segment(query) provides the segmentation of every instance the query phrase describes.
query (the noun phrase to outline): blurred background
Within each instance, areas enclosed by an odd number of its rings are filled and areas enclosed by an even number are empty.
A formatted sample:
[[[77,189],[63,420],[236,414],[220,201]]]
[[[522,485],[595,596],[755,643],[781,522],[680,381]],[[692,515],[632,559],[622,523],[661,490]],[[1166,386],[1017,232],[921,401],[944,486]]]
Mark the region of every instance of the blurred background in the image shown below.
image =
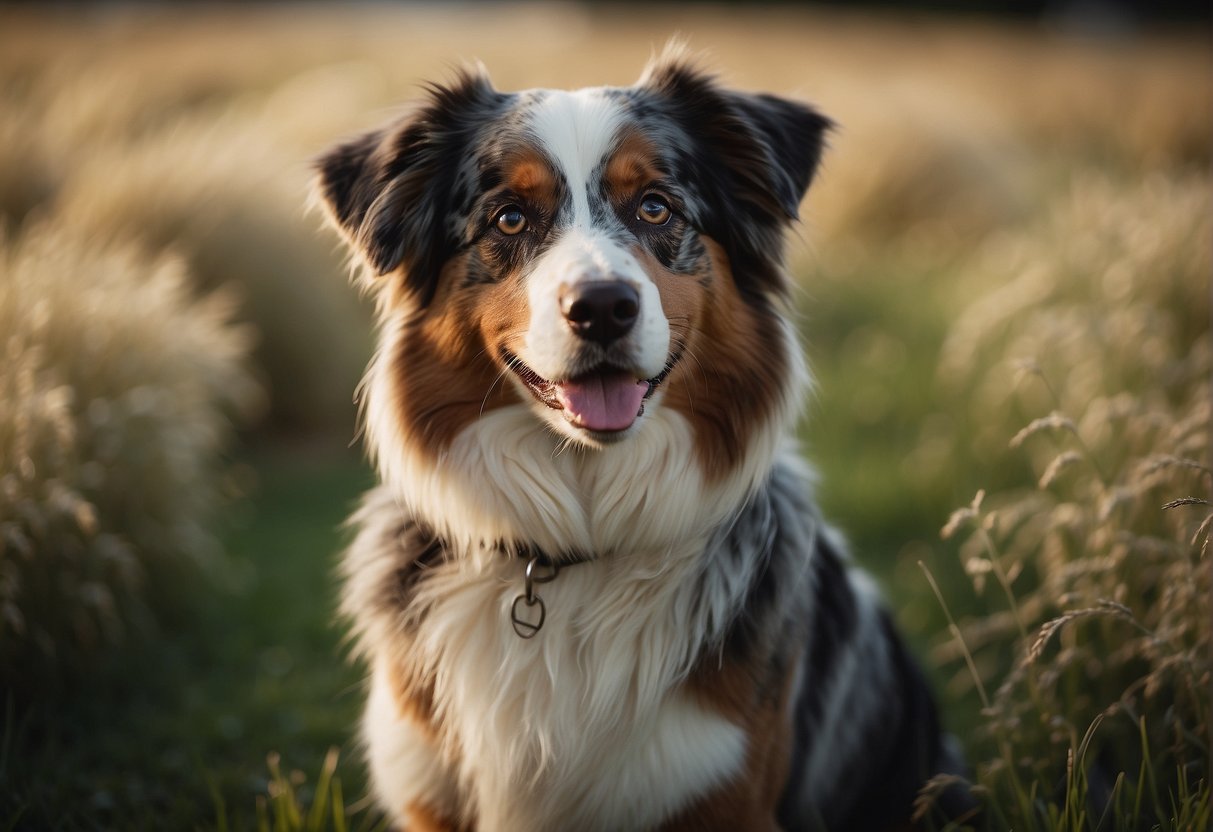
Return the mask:
[[[369,309],[348,284],[344,252],[306,203],[310,159],[335,141],[382,122],[464,61],[482,60],[500,89],[632,84],[652,52],[678,32],[732,85],[807,99],[840,123],[791,248],[803,334],[819,384],[801,432],[828,512],[853,540],[858,561],[877,574],[940,692],[946,723],[963,738],[991,829],[1201,829],[1210,823],[1210,437],[1213,55],[1207,3],[660,4],[599,6],[546,3],[0,5],[0,828],[375,828],[354,736],[363,670],[348,664],[333,610],[342,519],[372,478],[357,441],[353,393],[372,346]]]

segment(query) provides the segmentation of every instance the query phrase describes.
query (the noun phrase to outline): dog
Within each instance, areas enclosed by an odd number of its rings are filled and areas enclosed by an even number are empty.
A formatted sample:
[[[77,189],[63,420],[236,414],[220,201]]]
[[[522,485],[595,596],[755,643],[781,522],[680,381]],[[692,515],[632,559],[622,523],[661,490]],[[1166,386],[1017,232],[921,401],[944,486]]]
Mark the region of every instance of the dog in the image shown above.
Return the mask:
[[[377,306],[379,342],[361,389],[367,444],[382,477],[352,518],[356,532],[343,560],[343,612],[371,675],[362,731],[374,794],[393,822],[408,830],[864,830],[906,827],[915,795],[931,774],[957,770],[925,683],[873,588],[814,504],[812,480],[791,439],[809,379],[790,313],[783,238],[818,167],[832,122],[810,106],[776,96],[732,91],[676,47],[653,60],[633,87],[499,92],[479,66],[428,88],[424,101],[395,122],[329,150],[317,161],[316,195],[350,248]]]

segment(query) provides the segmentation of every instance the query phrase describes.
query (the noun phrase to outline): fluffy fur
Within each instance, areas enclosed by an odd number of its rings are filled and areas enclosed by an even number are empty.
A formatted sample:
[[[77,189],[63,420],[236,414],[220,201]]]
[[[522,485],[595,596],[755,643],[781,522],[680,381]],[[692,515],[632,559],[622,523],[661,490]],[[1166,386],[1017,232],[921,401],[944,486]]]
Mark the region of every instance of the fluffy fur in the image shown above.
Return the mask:
[[[655,60],[635,87],[502,94],[481,71],[464,73],[395,123],[333,149],[319,161],[318,196],[362,263],[379,308],[380,343],[363,387],[367,440],[383,478],[353,519],[358,534],[345,556],[343,608],[373,675],[363,730],[376,798],[405,829],[559,830],[885,828],[907,822],[912,798],[928,775],[948,767],[930,697],[867,580],[849,565],[839,538],[818,517],[807,472],[789,439],[808,378],[788,315],[782,239],[815,172],[829,121],[802,103],[729,91],[676,53]],[[510,624],[528,559],[564,567],[538,590],[547,617],[533,639],[521,639]]]

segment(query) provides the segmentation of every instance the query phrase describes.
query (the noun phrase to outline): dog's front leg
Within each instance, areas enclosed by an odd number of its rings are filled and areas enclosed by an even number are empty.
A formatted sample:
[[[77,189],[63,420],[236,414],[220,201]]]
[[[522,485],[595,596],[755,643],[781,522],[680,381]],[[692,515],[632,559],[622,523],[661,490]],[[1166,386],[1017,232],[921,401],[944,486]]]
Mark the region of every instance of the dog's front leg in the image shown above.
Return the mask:
[[[440,753],[438,738],[431,722],[427,698],[410,686],[403,684],[403,676],[385,660],[377,663],[372,675],[371,688],[363,723],[363,736],[374,791],[382,806],[389,807],[394,824],[408,832],[465,832],[472,828],[465,815],[453,771]]]

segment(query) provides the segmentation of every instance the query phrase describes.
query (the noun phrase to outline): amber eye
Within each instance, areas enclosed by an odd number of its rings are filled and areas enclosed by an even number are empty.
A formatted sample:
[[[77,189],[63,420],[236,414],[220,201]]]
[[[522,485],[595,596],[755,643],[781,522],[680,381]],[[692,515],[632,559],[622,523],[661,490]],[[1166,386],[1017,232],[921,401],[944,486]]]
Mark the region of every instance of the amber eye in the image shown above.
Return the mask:
[[[496,219],[496,226],[498,230],[504,234],[512,236],[524,231],[528,225],[526,216],[523,213],[517,206],[510,206],[501,212]]]
[[[637,218],[651,224],[660,226],[666,224],[672,215],[672,211],[666,200],[650,193],[642,199],[637,211]]]

